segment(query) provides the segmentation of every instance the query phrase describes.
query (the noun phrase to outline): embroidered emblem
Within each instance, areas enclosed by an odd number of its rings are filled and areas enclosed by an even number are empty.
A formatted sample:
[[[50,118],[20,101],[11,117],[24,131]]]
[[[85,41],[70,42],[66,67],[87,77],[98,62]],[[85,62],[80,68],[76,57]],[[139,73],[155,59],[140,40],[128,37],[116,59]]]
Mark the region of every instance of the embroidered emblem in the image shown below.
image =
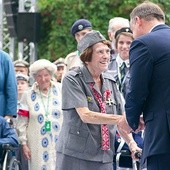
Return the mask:
[[[81,30],[83,29],[83,25],[78,25],[78,29]]]
[[[87,96],[87,100],[88,102],[92,102],[92,97],[91,96]]]
[[[107,125],[108,124],[102,124],[101,127],[101,137],[102,135],[101,148],[103,150],[109,150],[110,148],[110,138],[109,129]],[[95,98],[97,99],[95,100],[97,100],[100,107],[101,112],[102,114],[106,114],[106,106],[104,101],[103,103],[102,97],[94,87],[94,84],[92,83],[91,82],[90,86]],[[107,93],[104,98],[105,100],[107,95]]]

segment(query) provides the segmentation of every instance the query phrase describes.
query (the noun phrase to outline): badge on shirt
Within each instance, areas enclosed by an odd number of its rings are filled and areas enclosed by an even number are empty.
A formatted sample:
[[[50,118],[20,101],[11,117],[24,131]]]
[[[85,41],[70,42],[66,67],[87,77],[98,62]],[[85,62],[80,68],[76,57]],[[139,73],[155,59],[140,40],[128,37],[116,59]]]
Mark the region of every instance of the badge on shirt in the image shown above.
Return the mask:
[[[50,132],[51,130],[51,121],[45,121],[45,130],[46,132]]]

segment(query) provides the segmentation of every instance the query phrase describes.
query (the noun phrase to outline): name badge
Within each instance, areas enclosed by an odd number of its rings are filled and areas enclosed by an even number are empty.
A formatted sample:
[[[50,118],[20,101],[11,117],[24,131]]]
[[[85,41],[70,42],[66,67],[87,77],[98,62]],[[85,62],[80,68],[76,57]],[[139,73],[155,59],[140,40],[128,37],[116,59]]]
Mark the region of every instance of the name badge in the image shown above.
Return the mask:
[[[46,132],[50,132],[51,130],[51,121],[45,121],[45,130]]]

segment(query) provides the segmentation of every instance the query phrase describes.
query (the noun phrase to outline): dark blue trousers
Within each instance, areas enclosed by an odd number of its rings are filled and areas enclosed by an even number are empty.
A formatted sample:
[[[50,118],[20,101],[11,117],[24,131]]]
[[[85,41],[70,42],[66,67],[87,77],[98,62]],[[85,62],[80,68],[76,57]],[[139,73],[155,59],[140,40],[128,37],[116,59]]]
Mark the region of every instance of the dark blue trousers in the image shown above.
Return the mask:
[[[166,154],[160,154],[151,156],[147,158],[147,170],[170,170],[170,152],[168,155],[168,153]]]

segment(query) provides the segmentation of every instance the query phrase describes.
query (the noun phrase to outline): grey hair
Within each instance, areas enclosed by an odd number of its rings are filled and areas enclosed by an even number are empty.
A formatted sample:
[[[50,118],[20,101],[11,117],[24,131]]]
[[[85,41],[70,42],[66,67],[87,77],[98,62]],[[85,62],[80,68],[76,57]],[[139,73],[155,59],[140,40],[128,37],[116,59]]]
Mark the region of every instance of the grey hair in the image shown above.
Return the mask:
[[[115,26],[118,25],[122,25],[122,27],[129,27],[129,20],[125,18],[121,17],[115,17],[111,19],[110,18],[108,28],[108,32],[115,32],[116,30]]]
[[[155,18],[159,21],[165,21],[165,15],[163,11],[158,5],[148,1],[146,1],[142,3],[141,4],[134,8],[130,15],[130,19],[132,20],[137,16],[146,20],[146,21],[150,21],[154,19]]]

